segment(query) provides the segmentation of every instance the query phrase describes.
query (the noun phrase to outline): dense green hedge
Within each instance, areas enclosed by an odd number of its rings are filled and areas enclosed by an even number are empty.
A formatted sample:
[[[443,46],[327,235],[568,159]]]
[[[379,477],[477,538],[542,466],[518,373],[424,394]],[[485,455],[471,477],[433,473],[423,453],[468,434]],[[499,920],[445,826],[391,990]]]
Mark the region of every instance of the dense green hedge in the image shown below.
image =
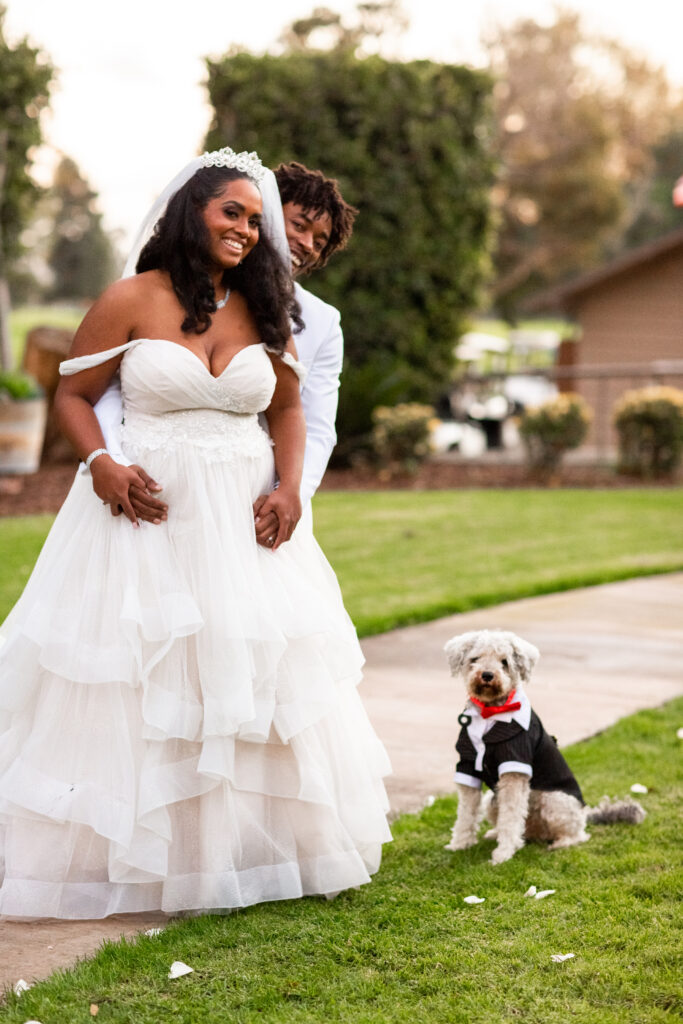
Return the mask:
[[[269,165],[294,158],[339,179],[344,196],[361,210],[350,248],[310,281],[311,289],[341,309],[347,353],[338,425],[342,451],[349,451],[353,437],[370,432],[372,407],[401,400],[433,401],[449,375],[453,346],[466,314],[476,306],[479,290],[488,268],[492,163],[489,151],[491,82],[486,75],[460,67],[427,62],[395,63],[376,57],[360,59],[344,52],[315,52],[274,57],[240,53],[209,63],[208,90],[216,114],[206,142],[210,149],[226,144],[257,151]]]

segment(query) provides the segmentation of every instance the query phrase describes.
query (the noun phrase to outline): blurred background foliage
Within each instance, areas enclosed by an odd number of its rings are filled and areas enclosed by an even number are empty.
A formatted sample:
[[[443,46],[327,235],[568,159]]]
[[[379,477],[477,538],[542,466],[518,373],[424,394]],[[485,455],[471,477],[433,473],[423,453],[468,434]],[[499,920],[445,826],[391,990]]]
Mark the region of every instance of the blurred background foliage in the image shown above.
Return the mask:
[[[340,458],[356,448],[370,433],[374,406],[408,400],[432,401],[450,375],[454,339],[462,332],[466,315],[482,301],[482,287],[488,275],[493,237],[489,196],[494,178],[490,78],[481,72],[425,61],[396,64],[376,56],[357,57],[354,49],[342,44],[327,52],[300,50],[280,56],[257,57],[241,52],[209,63],[208,91],[216,115],[205,144],[210,149],[238,140],[239,148],[256,149],[269,165],[296,159],[339,180],[344,197],[360,209],[350,247],[303,285],[342,310],[346,357],[338,425]]]

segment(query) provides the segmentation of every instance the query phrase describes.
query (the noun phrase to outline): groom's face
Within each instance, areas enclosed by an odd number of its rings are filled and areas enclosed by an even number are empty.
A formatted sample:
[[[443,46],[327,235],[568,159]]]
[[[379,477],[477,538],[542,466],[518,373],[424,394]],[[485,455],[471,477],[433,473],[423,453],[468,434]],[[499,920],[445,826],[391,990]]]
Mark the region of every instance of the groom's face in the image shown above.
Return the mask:
[[[330,240],[332,225],[331,217],[327,212],[320,214],[313,210],[306,210],[297,203],[288,202],[283,205],[286,235],[290,250],[293,276],[297,277],[314,269]]]

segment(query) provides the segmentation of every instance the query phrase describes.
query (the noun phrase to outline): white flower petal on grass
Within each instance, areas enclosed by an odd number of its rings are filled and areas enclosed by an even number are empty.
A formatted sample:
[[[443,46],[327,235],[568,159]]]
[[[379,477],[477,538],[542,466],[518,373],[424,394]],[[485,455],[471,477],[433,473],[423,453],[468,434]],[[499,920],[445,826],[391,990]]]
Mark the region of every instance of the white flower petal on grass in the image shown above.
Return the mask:
[[[179,961],[176,961],[172,963],[168,976],[169,979],[175,979],[193,972],[193,969],[183,962]]]
[[[166,929],[159,927],[154,928],[150,928],[143,933],[147,936],[152,937],[158,936]]]
[[[677,730],[677,738],[682,739],[683,739],[683,727],[682,727]]]
[[[15,995],[19,996],[30,989],[32,986],[23,979],[20,979],[14,984],[13,989]]]
[[[556,890],[549,889],[540,891],[535,893],[535,899],[542,899],[556,892]]]
[[[477,904],[485,902],[485,898],[481,898],[475,895],[471,895],[464,898],[464,902],[470,904]]]
[[[634,783],[630,788],[631,792],[640,794],[644,794],[648,793],[648,788],[640,783]]]
[[[537,889],[535,885],[531,885],[528,890],[524,893],[524,897],[532,897],[536,895],[537,891]]]
[[[27,1020],[29,1021],[25,1021],[24,1024],[41,1024],[41,1022],[36,1020]]]
[[[436,798],[434,795],[430,795],[426,798],[424,806],[427,807],[432,807],[436,800]]]
[[[555,962],[563,962],[567,960],[575,957],[575,953],[568,953],[566,954],[557,954],[551,955],[551,960]]]

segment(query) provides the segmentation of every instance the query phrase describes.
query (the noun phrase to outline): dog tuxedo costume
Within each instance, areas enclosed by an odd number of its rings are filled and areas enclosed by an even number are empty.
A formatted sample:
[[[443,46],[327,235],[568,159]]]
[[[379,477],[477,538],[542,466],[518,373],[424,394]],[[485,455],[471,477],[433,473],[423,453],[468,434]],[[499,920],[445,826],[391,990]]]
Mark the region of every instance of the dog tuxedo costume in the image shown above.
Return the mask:
[[[578,783],[558,748],[555,738],[547,733],[522,690],[518,688],[507,700],[504,709],[479,707],[470,700],[458,719],[461,729],[456,745],[459,760],[456,767],[455,781],[473,788],[480,788],[483,781],[491,790],[495,789],[501,775],[512,772],[527,775],[531,790],[562,791],[574,797],[583,805],[584,801]]]

